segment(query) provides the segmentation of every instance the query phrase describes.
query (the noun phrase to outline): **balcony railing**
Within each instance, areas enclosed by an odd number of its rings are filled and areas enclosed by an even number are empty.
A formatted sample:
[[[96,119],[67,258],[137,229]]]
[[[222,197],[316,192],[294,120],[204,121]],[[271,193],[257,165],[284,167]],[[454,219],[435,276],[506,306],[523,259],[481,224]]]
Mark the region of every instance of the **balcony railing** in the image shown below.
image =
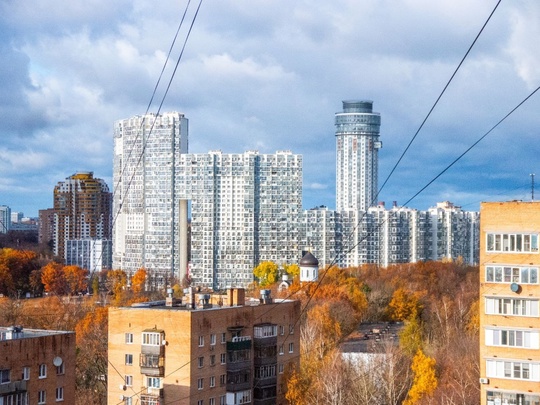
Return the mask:
[[[140,353],[140,359],[139,363],[141,370],[141,374],[152,376],[164,376],[164,363],[165,359],[164,356],[152,354]]]

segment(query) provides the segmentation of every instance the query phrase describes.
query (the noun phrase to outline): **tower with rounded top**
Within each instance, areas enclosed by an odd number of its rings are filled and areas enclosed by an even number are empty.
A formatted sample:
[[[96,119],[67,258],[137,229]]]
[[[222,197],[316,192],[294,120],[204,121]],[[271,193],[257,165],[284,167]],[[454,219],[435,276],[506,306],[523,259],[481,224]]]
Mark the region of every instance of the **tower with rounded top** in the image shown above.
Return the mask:
[[[378,150],[383,146],[379,140],[381,120],[380,114],[373,111],[373,101],[343,100],[343,112],[335,113],[336,159],[336,211],[351,210],[366,210],[371,206],[376,205],[376,201],[378,186]]]
[[[310,252],[307,252],[301,259],[299,263],[300,271],[300,282],[314,282],[318,281],[318,277],[319,263],[318,259]]]

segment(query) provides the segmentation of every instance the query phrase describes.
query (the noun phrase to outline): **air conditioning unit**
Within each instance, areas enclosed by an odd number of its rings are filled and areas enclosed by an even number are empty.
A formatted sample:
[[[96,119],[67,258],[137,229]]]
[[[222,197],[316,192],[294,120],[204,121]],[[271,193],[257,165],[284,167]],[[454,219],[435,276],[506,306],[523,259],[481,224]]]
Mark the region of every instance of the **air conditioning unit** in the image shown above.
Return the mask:
[[[479,380],[480,384],[489,384],[489,379],[487,378],[480,378]]]

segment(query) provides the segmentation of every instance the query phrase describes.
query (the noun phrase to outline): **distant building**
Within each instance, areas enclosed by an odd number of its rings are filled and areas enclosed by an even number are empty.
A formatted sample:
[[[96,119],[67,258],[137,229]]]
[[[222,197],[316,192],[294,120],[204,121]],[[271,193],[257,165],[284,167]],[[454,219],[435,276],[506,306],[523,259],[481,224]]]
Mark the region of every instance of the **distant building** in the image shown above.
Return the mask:
[[[48,209],[39,210],[38,233],[38,243],[43,244],[50,244],[52,245],[55,232],[54,230],[55,226],[55,211],[53,207]]]
[[[52,231],[53,249],[54,254],[64,259],[66,264],[84,267],[86,257],[74,255],[66,249],[71,241],[91,240],[110,241],[112,220],[111,213],[112,196],[105,181],[94,177],[92,172],[79,172],[56,184],[54,191],[54,206]],[[112,264],[102,262],[102,268],[110,269]],[[103,260],[110,258],[111,254],[108,252],[103,255]],[[110,243],[105,243],[101,245],[110,247]],[[44,213],[45,219],[48,214]],[[90,246],[98,246],[94,244]]]
[[[7,233],[11,228],[11,210],[9,206],[4,205],[0,205],[0,233]]]
[[[177,180],[182,155],[188,152],[188,119],[178,112],[172,112],[159,115],[149,114],[116,121],[114,125],[114,155],[113,174],[114,194],[113,209],[115,220],[113,232],[113,268],[125,270],[130,276],[141,268],[145,268],[158,278],[156,283],[164,285],[168,278],[180,273],[180,280],[186,272],[188,260],[187,255],[187,239],[181,240],[181,229],[187,228],[187,202],[181,199],[181,187]]]
[[[7,405],[20,405],[58,403],[75,404],[75,368],[76,362],[75,332],[52,331],[29,329],[24,329],[20,327],[0,327],[0,404]]]
[[[24,216],[25,215],[21,212],[13,212],[12,210],[11,215],[11,222],[13,223],[17,223],[21,222]]]
[[[540,225],[540,202],[514,202],[486,202],[481,204],[480,273],[480,376],[481,404],[489,405],[502,404],[534,405],[540,403],[540,293],[539,276],[540,264],[539,247]]]
[[[224,154],[217,150],[205,154],[185,154],[180,157],[177,184],[180,189],[180,198],[191,202],[191,280],[196,285],[212,288],[216,290],[232,287],[246,287],[253,282],[253,270],[261,261],[272,261],[282,265],[298,262],[299,220],[302,208],[302,157],[289,151],[278,151],[273,154],[260,154],[256,151],[249,151],[242,154]]]
[[[109,309],[108,363],[108,403],[137,404],[196,404],[217,405],[250,403],[257,405],[286,404],[285,396],[286,388],[285,373],[293,367],[298,367],[300,350],[298,319],[300,315],[300,301],[273,300],[265,289],[260,300],[244,299],[244,289],[230,289],[226,297],[215,297],[205,294],[192,294],[184,301],[178,302],[170,296],[165,302],[142,303],[130,307]]]

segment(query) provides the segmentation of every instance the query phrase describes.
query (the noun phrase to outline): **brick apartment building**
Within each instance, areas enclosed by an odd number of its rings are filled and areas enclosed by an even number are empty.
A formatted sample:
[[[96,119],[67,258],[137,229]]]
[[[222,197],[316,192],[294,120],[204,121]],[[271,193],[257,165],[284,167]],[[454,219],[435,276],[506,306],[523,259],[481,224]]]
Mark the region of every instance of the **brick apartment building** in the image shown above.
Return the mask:
[[[515,201],[482,203],[480,214],[480,265],[480,368],[481,404],[494,405],[504,404],[533,405],[540,405],[540,316],[539,306],[540,292],[539,277],[540,257],[539,253],[540,215],[540,202],[524,202]]]
[[[66,404],[75,404],[75,365],[76,361],[75,338],[75,332],[54,331],[27,329],[20,327],[0,327],[0,405],[13,405],[46,404],[62,402]]]
[[[284,377],[291,368],[299,365],[299,328],[296,323],[300,314],[300,302],[289,300],[272,300],[268,290],[262,290],[260,300],[245,299],[244,289],[229,289],[227,296],[211,296],[207,294],[192,294],[181,303],[169,297],[166,301],[138,304],[131,307],[109,308],[109,340],[108,403],[155,405],[172,403],[179,404],[216,405],[249,403],[261,405],[285,404],[286,385]]]

